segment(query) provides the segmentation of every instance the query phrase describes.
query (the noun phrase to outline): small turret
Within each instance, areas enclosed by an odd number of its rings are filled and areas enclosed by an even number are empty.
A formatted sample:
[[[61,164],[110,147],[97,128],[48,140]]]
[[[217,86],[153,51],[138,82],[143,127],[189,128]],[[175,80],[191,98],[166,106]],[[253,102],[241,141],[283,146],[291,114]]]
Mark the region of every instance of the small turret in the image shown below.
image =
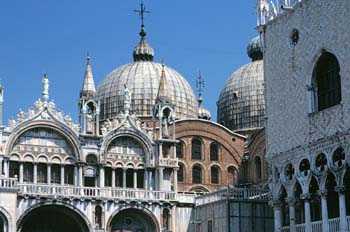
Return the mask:
[[[85,73],[82,88],[80,92],[79,105],[78,103],[79,111],[79,117],[81,132],[82,134],[97,135],[99,134],[99,112],[100,114],[99,103],[96,97],[96,93],[94,81],[90,62],[90,58],[91,57],[87,56],[87,61]]]

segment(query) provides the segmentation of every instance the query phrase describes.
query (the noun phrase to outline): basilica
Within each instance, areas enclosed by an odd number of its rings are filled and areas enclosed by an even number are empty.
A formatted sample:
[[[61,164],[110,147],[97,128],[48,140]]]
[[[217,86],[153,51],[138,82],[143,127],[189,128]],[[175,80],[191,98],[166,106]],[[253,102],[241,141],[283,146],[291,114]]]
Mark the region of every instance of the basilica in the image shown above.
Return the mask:
[[[50,79],[46,73],[41,79],[42,93],[29,109],[19,111],[0,131],[0,232],[54,232],[58,231],[91,232],[109,231],[113,232],[208,231],[229,231],[233,228],[238,231],[272,231],[272,211],[267,204],[269,198],[267,165],[265,157],[265,147],[263,77],[263,54],[259,37],[253,39],[248,46],[248,54],[253,61],[235,72],[228,78],[218,99],[218,122],[211,121],[211,114],[203,105],[201,77],[197,80],[199,85],[197,98],[188,81],[174,69],[154,60],[155,52],[146,39],[146,30],[142,21],[139,41],[132,53],[133,61],[112,70],[96,88],[93,75],[91,58],[87,57],[85,70],[79,95],[79,122],[75,122],[69,114],[64,114],[50,97]],[[1,85],[0,98],[1,115],[3,101],[6,96]],[[227,210],[226,204],[231,204],[232,208]]]

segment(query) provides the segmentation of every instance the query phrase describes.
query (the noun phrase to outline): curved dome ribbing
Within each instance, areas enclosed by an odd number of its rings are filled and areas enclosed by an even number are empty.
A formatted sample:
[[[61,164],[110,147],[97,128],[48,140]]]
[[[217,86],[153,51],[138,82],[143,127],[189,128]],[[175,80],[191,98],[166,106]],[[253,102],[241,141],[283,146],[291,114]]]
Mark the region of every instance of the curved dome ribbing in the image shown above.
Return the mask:
[[[97,95],[100,101],[101,105],[100,119],[103,120],[109,119],[117,116],[123,109],[123,98],[124,84],[126,84],[131,93],[131,112],[133,112],[140,117],[146,119],[152,117],[152,110],[157,97],[162,69],[162,64],[149,61],[138,61],[121,66],[111,72],[101,83],[97,90]],[[177,118],[197,118],[197,107],[194,93],[188,82],[180,74],[170,67],[165,66],[164,68],[167,81],[169,98],[176,106],[176,112]]]
[[[248,130],[264,127],[264,99],[263,80],[264,82],[263,73],[263,60],[258,60],[243,66],[231,75],[231,77],[226,81],[225,85],[220,94],[218,102],[217,101],[218,111],[217,117],[218,122],[235,131]]]

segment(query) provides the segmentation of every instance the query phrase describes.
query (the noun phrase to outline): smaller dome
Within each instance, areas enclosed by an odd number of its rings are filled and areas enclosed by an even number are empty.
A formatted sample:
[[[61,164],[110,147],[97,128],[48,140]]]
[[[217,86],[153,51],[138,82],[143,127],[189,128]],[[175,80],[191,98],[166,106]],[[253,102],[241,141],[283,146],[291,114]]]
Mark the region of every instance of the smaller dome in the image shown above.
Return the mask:
[[[210,111],[202,107],[199,107],[198,110],[198,117],[199,119],[203,119],[210,120],[211,119],[211,115]]]
[[[135,62],[138,61],[153,61],[154,54],[154,50],[153,49],[148,43],[146,40],[145,35],[146,37],[146,33],[143,26],[142,25],[140,33],[141,39],[138,45],[134,48],[133,53],[133,57]]]
[[[249,44],[248,45],[247,50],[248,56],[253,60],[251,61],[262,60],[263,56],[261,41],[259,36],[258,36],[254,38],[253,38]]]

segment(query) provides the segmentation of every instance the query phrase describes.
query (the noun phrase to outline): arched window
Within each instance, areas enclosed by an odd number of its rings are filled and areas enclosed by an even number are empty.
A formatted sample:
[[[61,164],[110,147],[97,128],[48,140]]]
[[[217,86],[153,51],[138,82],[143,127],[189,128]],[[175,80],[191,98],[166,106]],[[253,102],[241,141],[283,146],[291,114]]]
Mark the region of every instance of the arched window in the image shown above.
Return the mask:
[[[15,177],[19,178],[19,163],[16,161],[10,161],[9,172],[9,177],[13,178]]]
[[[261,178],[261,160],[259,156],[256,156],[254,160],[255,172],[255,176],[256,180],[260,180]]]
[[[60,184],[60,167],[61,169],[60,165],[56,164],[52,164],[51,167],[51,183],[58,184]]]
[[[201,160],[202,156],[202,144],[200,140],[198,139],[193,139],[192,142],[192,159],[194,159]]]
[[[33,163],[25,162],[23,166],[23,181],[26,182],[33,182]]]
[[[338,104],[341,102],[341,86],[340,73],[339,75],[340,69],[339,64],[337,58],[332,54],[328,52],[324,52],[320,57],[316,63],[315,67],[313,71],[313,88],[314,92],[315,104],[316,111],[320,111],[322,110]]]
[[[179,158],[183,158],[183,142],[179,142],[177,146],[176,147],[176,157]]]
[[[37,167],[37,182],[40,183],[47,183],[47,165],[44,163],[39,163]]]
[[[202,169],[200,165],[194,165],[192,171],[192,182],[196,184],[201,183],[202,183]]]
[[[230,167],[229,166],[227,170],[228,172],[228,179],[227,184],[231,186],[233,186],[237,184],[237,169],[235,167],[231,166]]]
[[[65,165],[64,170],[65,168],[65,179],[64,183],[69,185],[73,185],[74,183],[74,167],[76,166],[72,165]]]
[[[103,224],[102,221],[102,207],[98,205],[98,206],[95,207],[95,227],[101,229]]]
[[[218,145],[214,143],[213,142],[210,146],[210,160],[213,161],[217,161],[219,160],[218,153]]]
[[[219,178],[220,174],[220,172],[219,167],[215,166],[212,166],[211,169],[211,183],[214,184],[219,184],[220,182]]]
[[[179,169],[177,173],[177,177],[179,182],[184,182],[185,178],[184,171],[184,165],[180,163],[179,164]]]
[[[169,209],[164,209],[163,212],[163,230],[164,228],[167,232],[170,228],[170,214]]]

